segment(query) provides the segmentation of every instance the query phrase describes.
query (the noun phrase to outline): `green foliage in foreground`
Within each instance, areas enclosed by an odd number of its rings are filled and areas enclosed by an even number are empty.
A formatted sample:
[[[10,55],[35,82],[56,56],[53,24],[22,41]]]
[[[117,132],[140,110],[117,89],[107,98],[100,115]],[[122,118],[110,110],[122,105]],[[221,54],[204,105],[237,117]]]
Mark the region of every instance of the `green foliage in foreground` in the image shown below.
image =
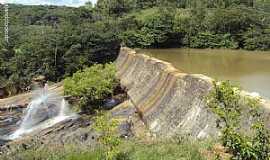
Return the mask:
[[[221,127],[222,131],[222,137],[221,139],[224,146],[229,148],[229,150],[233,155],[232,159],[243,160],[269,160],[270,154],[270,136],[269,131],[265,128],[258,105],[258,100],[254,98],[240,96],[240,90],[236,87],[231,84],[227,81],[224,82],[214,83],[214,89],[207,98],[207,103],[210,108],[217,114],[220,120],[219,126]],[[241,132],[242,126],[241,119],[244,113],[247,113],[244,118],[253,121],[252,125],[249,126],[254,133],[249,135],[247,132]]]
[[[120,153],[119,148],[118,148],[121,143],[121,139],[120,138],[117,134],[119,123],[116,119],[112,119],[110,116],[110,114],[106,114],[100,113],[95,118],[95,122],[94,129],[102,135],[99,138],[99,142],[103,145],[105,157],[106,160],[113,160],[115,156],[119,155]]]
[[[172,141],[168,141],[151,143],[141,142],[137,140],[131,140],[127,141],[123,141],[119,148],[119,153],[113,157],[113,160],[176,160],[180,159],[187,160],[206,160],[201,153],[202,150],[207,150],[209,146],[208,142],[193,141],[189,140],[185,140],[178,142]],[[106,160],[106,151],[102,148],[94,150],[90,148],[84,148],[81,146],[66,147],[48,146],[37,149],[33,149],[16,153],[16,155],[0,156],[1,160]]]
[[[89,68],[84,69],[83,71],[79,71],[73,74],[73,76],[65,79],[64,82],[64,91],[66,95],[70,95],[71,96],[76,97],[81,100],[79,100],[79,104],[82,109],[88,109],[93,110],[97,108],[88,108],[86,107],[95,106],[99,106],[102,102],[103,100],[112,96],[114,89],[118,84],[118,82],[115,75],[116,73],[116,68],[114,64],[110,63],[111,64],[106,64],[104,65],[100,64],[96,64]]]

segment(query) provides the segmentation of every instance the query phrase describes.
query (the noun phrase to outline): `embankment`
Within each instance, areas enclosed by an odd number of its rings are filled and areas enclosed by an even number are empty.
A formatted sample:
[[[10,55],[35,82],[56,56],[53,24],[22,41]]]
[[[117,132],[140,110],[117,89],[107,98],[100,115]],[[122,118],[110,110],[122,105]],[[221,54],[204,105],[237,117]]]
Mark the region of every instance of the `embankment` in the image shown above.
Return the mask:
[[[130,100],[135,107],[141,119],[147,127],[153,134],[153,135],[166,137],[178,134],[188,134],[198,138],[204,138],[209,136],[217,137],[219,131],[216,127],[216,116],[205,106],[204,98],[210,91],[212,87],[212,83],[213,79],[203,75],[187,74],[176,69],[169,63],[141,54],[137,54],[134,50],[127,48],[122,48],[118,58],[116,62],[118,71],[117,76],[121,81],[121,85],[127,89]],[[269,110],[266,104],[263,104],[265,111],[265,118],[268,123],[269,121]]]

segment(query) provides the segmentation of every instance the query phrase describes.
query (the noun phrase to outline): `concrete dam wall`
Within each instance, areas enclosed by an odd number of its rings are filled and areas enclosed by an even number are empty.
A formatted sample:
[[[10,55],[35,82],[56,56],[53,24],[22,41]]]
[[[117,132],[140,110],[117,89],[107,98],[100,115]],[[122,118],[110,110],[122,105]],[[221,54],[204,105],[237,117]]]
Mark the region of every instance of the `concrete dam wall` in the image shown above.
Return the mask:
[[[120,80],[122,86],[126,88],[130,100],[131,105],[135,107],[136,111],[146,127],[153,135],[158,136],[167,137],[180,134],[190,135],[197,138],[216,137],[219,135],[219,130],[216,123],[217,117],[205,104],[205,96],[209,93],[213,86],[213,79],[203,75],[191,74],[187,74],[176,69],[169,63],[141,54],[136,54],[135,50],[127,48],[122,48],[116,62],[118,73],[117,71],[117,76]],[[270,128],[270,105],[269,101],[261,99],[260,104],[265,122],[266,127]],[[243,111],[242,116],[241,125],[244,131],[246,131],[252,120],[247,116],[249,111]],[[243,98],[244,97],[250,94],[249,93],[242,91]]]
[[[205,106],[204,97],[208,94],[212,87],[212,79],[203,75],[193,75],[184,73],[174,68],[171,64],[148,56],[134,53],[136,52],[128,48],[122,48],[118,58],[116,62],[118,71],[117,76],[121,81],[121,85],[127,89],[130,100],[136,108],[137,112],[148,129],[154,134],[158,136],[169,136],[177,134],[190,134],[199,138],[203,138],[210,135],[217,136],[218,132],[216,125],[216,116]]]

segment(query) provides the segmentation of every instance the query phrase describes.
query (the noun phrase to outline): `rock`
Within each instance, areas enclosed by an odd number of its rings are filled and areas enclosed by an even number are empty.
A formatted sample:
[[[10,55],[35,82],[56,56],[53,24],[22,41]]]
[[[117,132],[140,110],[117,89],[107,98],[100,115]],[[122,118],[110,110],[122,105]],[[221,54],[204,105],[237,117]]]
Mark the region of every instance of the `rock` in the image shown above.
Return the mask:
[[[95,131],[95,130],[90,127],[92,126],[85,126],[85,124],[89,122],[89,117],[83,118],[84,117],[76,119],[70,120],[68,120],[60,123],[55,125],[55,126],[45,129],[42,131],[36,132],[24,137],[24,138],[13,140],[15,141],[6,141],[4,146],[0,147],[0,152],[3,153],[15,153],[19,151],[24,150],[31,149],[44,146],[49,146],[51,145],[60,147],[65,145],[68,146],[68,145],[75,146],[93,148],[97,145],[98,145],[97,138],[91,138],[94,137],[98,137],[98,135]]]
[[[38,76],[33,78],[33,81],[40,82],[45,80],[47,78],[45,76],[41,75]]]
[[[126,101],[120,104],[114,108],[110,111],[112,115],[112,119],[113,118],[119,121],[119,125],[118,129],[120,137],[124,138],[133,137],[134,135],[132,117],[135,116],[135,108],[129,100]]]
[[[8,97],[6,90],[4,88],[0,88],[0,99],[5,98],[7,95]]]
[[[120,101],[116,99],[112,98],[110,99],[105,100],[104,107],[105,109],[110,110],[111,109],[120,103]]]
[[[3,110],[11,109],[16,108],[26,107],[29,103],[30,102],[32,97],[33,97],[34,92],[29,92],[15,96],[3,99],[0,99],[0,111]],[[63,95],[63,87],[62,83],[57,83],[51,86],[50,86],[49,90],[60,95]]]
[[[0,111],[0,139],[4,140],[4,136],[8,135],[15,131],[18,127],[22,116],[23,110],[24,109],[18,108],[11,110]]]
[[[59,107],[58,107],[54,105],[48,105],[42,104],[35,110],[31,111],[31,114],[26,117],[29,118],[24,120],[28,123],[26,123],[25,129],[31,128],[36,125],[44,121],[57,116],[59,112]]]

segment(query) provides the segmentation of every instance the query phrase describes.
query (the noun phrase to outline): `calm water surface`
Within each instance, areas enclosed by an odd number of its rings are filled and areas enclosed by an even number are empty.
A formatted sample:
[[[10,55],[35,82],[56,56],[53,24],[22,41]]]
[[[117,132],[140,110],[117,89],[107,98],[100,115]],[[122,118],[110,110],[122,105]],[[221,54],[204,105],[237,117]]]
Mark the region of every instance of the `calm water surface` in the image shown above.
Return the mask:
[[[139,53],[143,53],[171,63],[177,68],[188,73],[199,74],[204,74],[219,80],[230,80],[240,85],[244,89],[251,92],[257,92],[262,96],[266,98],[270,98],[270,52],[258,52],[238,50],[214,50],[208,49],[204,50],[198,49],[146,49],[144,50],[138,50]]]

